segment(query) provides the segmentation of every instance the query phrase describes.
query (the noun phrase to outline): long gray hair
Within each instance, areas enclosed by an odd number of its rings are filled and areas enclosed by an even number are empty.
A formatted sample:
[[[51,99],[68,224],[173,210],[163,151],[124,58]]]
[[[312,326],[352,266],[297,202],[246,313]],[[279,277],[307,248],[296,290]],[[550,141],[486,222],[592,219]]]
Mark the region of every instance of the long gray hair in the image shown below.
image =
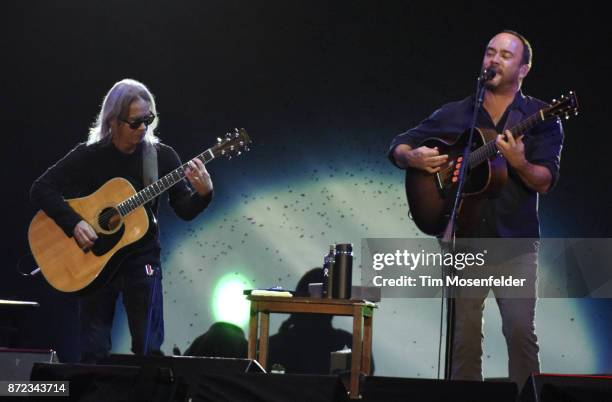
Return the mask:
[[[154,97],[145,85],[133,79],[124,79],[112,85],[113,86],[104,98],[100,112],[94,124],[90,129],[87,143],[88,145],[100,142],[109,142],[112,136],[111,127],[112,120],[120,120],[128,118],[129,108],[133,101],[141,99],[149,103],[151,112],[157,115]],[[144,141],[154,144],[159,142],[159,138],[155,134],[155,130],[158,124],[159,119],[155,119],[152,124],[148,127],[144,137]]]

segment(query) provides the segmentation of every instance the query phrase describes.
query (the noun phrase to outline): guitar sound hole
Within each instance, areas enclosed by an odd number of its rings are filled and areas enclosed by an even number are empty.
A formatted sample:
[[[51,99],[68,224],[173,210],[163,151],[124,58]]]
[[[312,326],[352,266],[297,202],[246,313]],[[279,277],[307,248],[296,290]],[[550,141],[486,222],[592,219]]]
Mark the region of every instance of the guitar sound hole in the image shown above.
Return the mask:
[[[103,230],[112,232],[116,230],[120,227],[121,223],[121,217],[117,209],[109,207],[104,209],[99,215],[98,220],[99,225]]]

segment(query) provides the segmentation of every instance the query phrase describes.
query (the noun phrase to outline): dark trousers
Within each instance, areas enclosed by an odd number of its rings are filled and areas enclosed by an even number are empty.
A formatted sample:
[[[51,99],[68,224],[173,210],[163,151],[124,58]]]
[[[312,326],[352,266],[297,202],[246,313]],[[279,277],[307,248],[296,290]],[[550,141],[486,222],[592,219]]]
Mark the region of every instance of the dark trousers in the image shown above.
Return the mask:
[[[510,379],[516,383],[520,389],[525,383],[530,374],[539,371],[540,367],[538,354],[539,348],[535,328],[535,317],[537,290],[537,253],[529,253],[517,257],[501,265],[496,274],[513,275],[518,278],[526,278],[525,286],[519,289],[492,288],[499,308],[502,320],[502,331],[507,343],[509,362],[508,366]],[[452,378],[458,380],[482,380],[483,311],[485,299],[490,288],[463,288],[456,289],[458,293],[455,302],[455,329],[453,347]],[[486,277],[490,273],[487,269],[482,276]],[[470,277],[462,273],[458,276]]]
[[[116,301],[121,292],[127,316],[132,342],[132,352],[138,355],[145,355],[145,346],[148,342],[148,354],[161,354],[160,348],[164,338],[162,287],[161,281],[162,277],[160,267],[131,262],[128,257],[122,264],[117,273],[110,282],[94,293],[80,299],[79,304],[81,363],[95,363],[107,357],[110,353],[112,345],[111,340],[111,331],[114,317]]]

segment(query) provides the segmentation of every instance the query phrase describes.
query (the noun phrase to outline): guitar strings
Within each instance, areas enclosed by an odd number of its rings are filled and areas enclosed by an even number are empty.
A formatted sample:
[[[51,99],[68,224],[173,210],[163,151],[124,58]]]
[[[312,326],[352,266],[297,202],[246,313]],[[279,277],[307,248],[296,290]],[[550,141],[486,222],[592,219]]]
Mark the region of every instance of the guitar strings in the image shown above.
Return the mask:
[[[120,205],[124,204],[131,199],[136,200],[137,207],[126,206],[129,210],[126,215],[160,195],[174,185],[185,178],[185,171],[189,162],[185,163],[155,182],[144,188],[132,196],[108,210],[101,213],[98,218],[99,223],[101,227],[107,227],[111,219],[117,215],[122,215],[119,209]],[[206,160],[205,153],[195,156],[206,164],[214,158]],[[161,191],[155,189],[155,187],[158,183],[162,183]],[[153,194],[152,198],[147,192],[149,188],[153,189]],[[177,179],[174,174],[179,174]],[[142,197],[142,201],[137,199]]]
[[[100,226],[106,227],[112,218],[117,215],[125,216],[153,199],[160,195],[174,185],[185,178],[185,172],[189,162],[185,162],[174,170],[155,182],[147,186],[132,196],[118,204],[108,210],[101,213],[98,218]],[[210,148],[190,160],[197,158],[206,164],[215,158],[215,153]],[[136,201],[136,208],[127,205],[127,214],[123,215],[119,209],[121,205],[132,199]],[[246,144],[250,142],[240,136],[240,142],[233,140],[223,144],[222,149],[233,143],[242,143]],[[153,196],[146,193],[149,188],[153,188]],[[158,183],[162,183],[162,190],[160,191]],[[207,152],[212,155],[207,158]],[[178,173],[178,179],[173,175]],[[139,196],[143,200],[138,200]],[[158,185],[157,190],[154,186]],[[170,183],[168,185],[164,180]],[[242,148],[241,144],[238,148]]]
[[[471,168],[478,166],[487,159],[487,154],[493,152],[495,149],[495,140],[491,140],[472,152],[468,161],[470,169]],[[514,137],[519,133],[523,132],[539,123],[541,116],[537,113],[532,115],[509,130]],[[443,181],[447,181],[454,170],[454,165],[441,170],[440,174],[442,177]]]
[[[487,159],[486,157],[487,151],[492,151],[495,141],[491,140],[479,148],[475,150],[470,154],[469,165],[470,168],[476,167]],[[454,164],[453,166],[449,166],[442,170],[440,172],[444,181],[446,181],[454,170]]]

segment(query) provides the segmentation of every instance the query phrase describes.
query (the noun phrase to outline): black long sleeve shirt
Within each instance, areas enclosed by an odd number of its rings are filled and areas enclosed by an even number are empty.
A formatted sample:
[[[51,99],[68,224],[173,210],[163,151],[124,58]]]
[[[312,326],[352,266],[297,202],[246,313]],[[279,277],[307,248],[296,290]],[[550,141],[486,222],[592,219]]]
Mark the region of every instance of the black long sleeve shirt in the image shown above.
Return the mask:
[[[538,214],[538,193],[528,187],[513,168],[508,164],[508,180],[498,197],[488,199],[483,207],[481,221],[470,235],[482,237],[502,237],[539,238],[540,233]],[[471,96],[460,101],[445,104],[417,126],[395,137],[390,145],[389,156],[394,164],[393,151],[397,145],[406,144],[416,149],[424,140],[435,137],[453,142],[469,128],[473,112],[475,99]],[[551,172],[552,180],[549,192],[559,179],[560,160],[563,138],[563,130],[560,120],[552,119],[541,123],[526,132],[523,141],[525,145],[525,155],[528,162],[545,167]],[[477,117],[477,127],[496,130],[501,133],[505,126],[510,110],[519,110],[522,120],[548,105],[543,102],[530,96],[526,96],[519,91],[496,126],[485,109],[481,108]]]
[[[75,225],[82,219],[64,200],[90,195],[110,179],[120,177],[128,179],[137,191],[143,189],[143,143],[131,154],[124,154],[116,148],[113,142],[88,145],[80,143],[65,156],[50,168],[33,183],[30,194],[31,202],[37,207],[41,209],[61,227],[67,236],[72,236]],[[182,180],[168,190],[169,204],[181,219],[191,220],[209,205],[213,194],[203,197],[190,188],[186,180]],[[162,177],[181,165],[180,158],[170,146],[156,143],[159,177]],[[144,263],[159,264],[160,247],[158,236],[154,235],[129,258],[142,259]],[[152,214],[157,214],[158,203],[151,202],[146,206]]]

